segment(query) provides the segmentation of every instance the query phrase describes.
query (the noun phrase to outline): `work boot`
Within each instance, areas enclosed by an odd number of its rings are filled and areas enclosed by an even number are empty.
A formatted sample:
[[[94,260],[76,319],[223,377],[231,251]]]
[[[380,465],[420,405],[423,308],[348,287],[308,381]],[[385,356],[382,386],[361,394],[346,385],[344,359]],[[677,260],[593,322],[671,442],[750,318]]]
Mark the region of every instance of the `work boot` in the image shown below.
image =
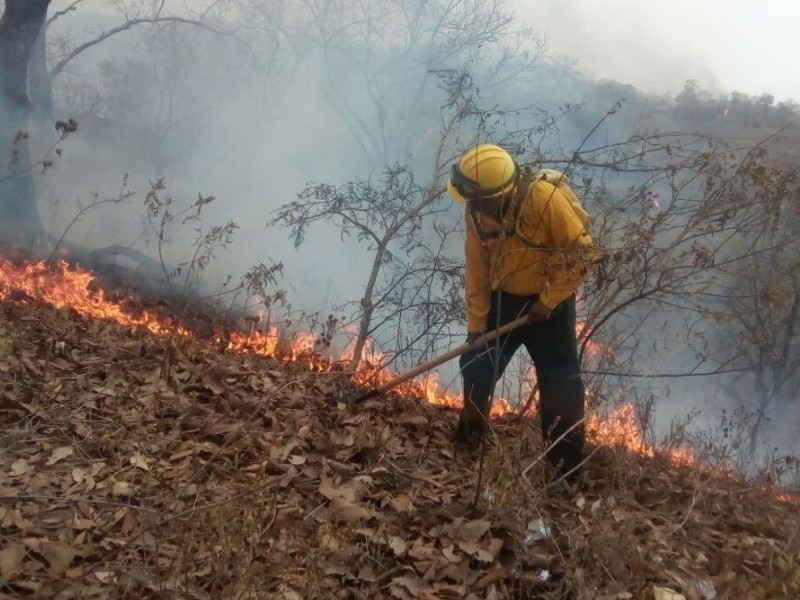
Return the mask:
[[[548,373],[540,383],[540,413],[544,445],[548,447],[575,424],[580,422],[584,415],[584,388],[579,375],[574,374]],[[548,451],[546,458],[555,471],[555,477],[558,478],[571,471],[564,479],[572,486],[580,482],[581,476],[579,465],[582,461],[585,432],[584,423],[575,427]]]
[[[488,428],[486,416],[476,407],[470,403],[462,409],[456,426],[448,435],[448,439],[454,443],[465,443],[474,439],[479,442],[485,435]]]

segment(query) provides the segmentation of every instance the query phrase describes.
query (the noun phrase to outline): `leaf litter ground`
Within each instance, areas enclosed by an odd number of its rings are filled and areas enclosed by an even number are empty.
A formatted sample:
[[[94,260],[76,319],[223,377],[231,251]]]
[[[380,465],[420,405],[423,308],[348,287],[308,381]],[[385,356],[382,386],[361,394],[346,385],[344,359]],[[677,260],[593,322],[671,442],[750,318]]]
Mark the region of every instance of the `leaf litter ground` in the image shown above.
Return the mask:
[[[587,598],[621,599],[800,598],[800,508],[731,478],[601,447],[590,459],[581,491],[557,494],[546,490],[546,474],[536,466],[524,477],[521,471],[542,453],[535,421],[507,418],[493,422],[493,441],[486,449],[482,487],[473,512],[480,451],[453,447],[444,436],[455,420],[455,412],[412,399],[383,398],[351,413],[340,406],[341,375],[312,373],[300,364],[230,353],[212,345],[185,340],[172,352],[169,378],[163,379],[165,338],[102,321],[87,320],[31,302],[0,302],[0,598]]]

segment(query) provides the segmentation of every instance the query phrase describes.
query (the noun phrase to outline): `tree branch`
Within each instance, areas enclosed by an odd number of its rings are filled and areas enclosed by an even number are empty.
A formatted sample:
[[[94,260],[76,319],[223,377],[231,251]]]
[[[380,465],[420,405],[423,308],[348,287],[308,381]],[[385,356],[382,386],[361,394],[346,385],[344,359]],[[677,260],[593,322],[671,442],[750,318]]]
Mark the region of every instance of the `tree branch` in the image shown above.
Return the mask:
[[[199,20],[174,16],[162,17],[151,17],[130,19],[118,26],[108,30],[100,34],[94,38],[79,45],[58,61],[50,71],[50,76],[51,80],[58,76],[65,67],[81,53],[115,35],[132,29],[137,26],[145,24],[172,23],[191,25],[218,35],[227,36],[240,41],[237,37],[230,32],[225,31],[214,28]]]
[[[49,27],[54,21],[70,12],[77,10],[77,5],[83,2],[85,0],[74,0],[68,7],[60,11],[56,11],[45,23],[45,27]]]

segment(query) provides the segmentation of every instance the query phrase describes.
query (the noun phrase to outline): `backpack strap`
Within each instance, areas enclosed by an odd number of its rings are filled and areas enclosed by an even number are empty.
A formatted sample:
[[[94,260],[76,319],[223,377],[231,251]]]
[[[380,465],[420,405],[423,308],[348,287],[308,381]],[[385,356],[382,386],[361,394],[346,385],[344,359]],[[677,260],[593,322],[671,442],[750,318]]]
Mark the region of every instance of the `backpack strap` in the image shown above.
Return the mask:
[[[529,166],[525,166],[521,171],[515,194],[508,208],[511,212],[511,233],[519,239],[528,247],[532,249],[554,251],[559,249],[534,243],[520,233],[520,221],[525,203],[531,186],[541,180],[548,181],[558,188],[563,190],[559,184],[566,179],[563,174],[557,171],[545,169],[539,169],[534,173]],[[489,240],[498,239],[510,232],[500,229],[487,232],[482,225],[480,217],[475,209],[470,208],[468,203],[468,212],[472,221],[481,244],[486,246]],[[583,220],[586,216],[576,197],[573,204],[572,196],[568,195],[571,206]]]
[[[530,185],[533,181],[530,175],[530,170],[527,168],[522,172],[518,182],[516,191],[510,205],[507,209],[511,211],[512,223],[512,229],[516,229],[516,221],[520,213],[520,208],[524,202],[526,196]],[[477,210],[470,208],[468,203],[468,212],[473,223],[480,242],[485,246],[489,240],[499,239],[510,232],[501,228],[494,231],[486,231],[482,224]]]

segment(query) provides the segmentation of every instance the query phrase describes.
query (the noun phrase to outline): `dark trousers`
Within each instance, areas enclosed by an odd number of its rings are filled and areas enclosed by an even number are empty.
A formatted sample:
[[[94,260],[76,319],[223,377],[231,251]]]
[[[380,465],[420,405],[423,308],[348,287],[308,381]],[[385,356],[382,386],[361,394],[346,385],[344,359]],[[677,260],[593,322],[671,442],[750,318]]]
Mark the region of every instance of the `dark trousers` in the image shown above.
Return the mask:
[[[584,386],[580,376],[575,326],[576,317],[575,297],[571,296],[556,307],[548,320],[519,327],[486,347],[466,352],[460,359],[464,393],[464,410],[461,417],[472,415],[485,417],[488,413],[495,385],[519,347],[523,344],[533,361],[539,386],[540,413],[545,444],[549,445],[584,417]],[[525,314],[537,297],[523,297],[499,292],[492,295],[487,329],[492,330]],[[563,473],[580,464],[584,440],[584,425],[577,426],[548,452],[547,459]]]

